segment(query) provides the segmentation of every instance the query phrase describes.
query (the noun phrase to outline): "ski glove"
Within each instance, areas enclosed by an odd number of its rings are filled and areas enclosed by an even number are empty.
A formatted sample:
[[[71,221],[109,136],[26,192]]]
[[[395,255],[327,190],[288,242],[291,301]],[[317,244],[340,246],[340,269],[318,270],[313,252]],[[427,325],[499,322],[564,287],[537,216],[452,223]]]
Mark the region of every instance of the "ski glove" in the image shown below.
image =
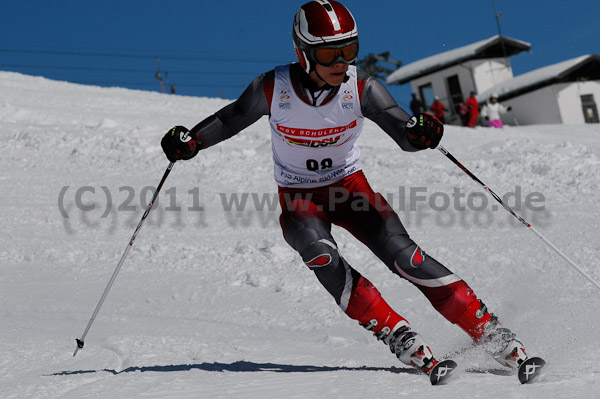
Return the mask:
[[[444,126],[436,117],[426,113],[421,113],[411,117],[407,123],[407,136],[409,143],[418,149],[424,149],[429,148],[433,149],[437,147],[443,135]]]
[[[165,134],[161,141],[161,146],[169,161],[174,162],[178,160],[187,160],[192,158],[198,153],[198,146],[196,140],[193,139],[188,129],[182,126],[176,126]]]

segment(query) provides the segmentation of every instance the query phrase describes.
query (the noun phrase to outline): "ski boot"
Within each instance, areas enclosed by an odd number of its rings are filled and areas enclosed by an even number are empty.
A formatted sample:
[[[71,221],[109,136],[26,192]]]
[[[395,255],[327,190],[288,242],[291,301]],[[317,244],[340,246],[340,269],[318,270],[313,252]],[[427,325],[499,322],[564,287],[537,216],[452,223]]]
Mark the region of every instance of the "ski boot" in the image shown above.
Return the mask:
[[[495,316],[492,316],[491,320],[485,327],[486,333],[482,341],[482,345],[485,345],[485,349],[491,354],[494,359],[504,366],[517,370],[517,374],[519,381],[523,384],[531,382],[541,374],[543,368],[546,364],[545,360],[539,357],[530,357],[526,354],[523,343],[516,339],[516,335],[510,329],[500,326]]]
[[[430,377],[430,382],[434,385],[443,381],[450,377],[452,371],[456,368],[457,364],[451,360],[445,360],[441,362],[436,359],[422,337],[417,333],[406,326],[399,329],[390,337],[388,345],[390,349],[402,363],[409,365],[421,370]]]
[[[521,341],[514,339],[516,335],[506,328],[499,328],[496,334],[501,336],[501,339],[496,338],[495,340],[496,350],[492,352],[492,357],[501,364],[514,369],[518,369],[522,362],[524,362],[528,357],[525,351],[524,346]]]
[[[528,357],[522,344],[509,329],[501,327],[497,327],[486,337],[489,341],[484,344],[489,346],[488,349],[493,358],[503,365],[516,370],[519,381],[523,384],[531,382],[541,375],[543,368],[546,364],[545,360],[539,357]]]
[[[526,353],[522,342],[516,339],[516,334],[509,329],[501,326],[496,317],[492,315],[492,317],[485,327],[485,334],[480,343],[491,356],[502,365],[516,370],[528,357]]]
[[[431,369],[437,364],[437,360],[434,357],[430,349],[420,335],[409,328],[411,327],[403,327],[396,332],[389,342],[389,347],[392,353],[403,363],[417,368],[428,374]]]

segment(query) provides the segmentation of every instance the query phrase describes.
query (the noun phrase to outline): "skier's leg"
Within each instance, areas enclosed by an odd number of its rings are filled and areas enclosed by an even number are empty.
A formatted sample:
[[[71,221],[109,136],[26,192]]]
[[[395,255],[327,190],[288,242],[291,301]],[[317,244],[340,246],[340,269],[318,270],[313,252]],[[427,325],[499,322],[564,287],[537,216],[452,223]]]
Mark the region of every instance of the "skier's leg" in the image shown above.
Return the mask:
[[[362,325],[372,331],[380,339],[386,339],[388,335],[404,325],[408,325],[405,319],[392,310],[376,288],[347,262],[339,253],[336,243],[330,233],[330,225],[324,217],[304,217],[297,213],[284,212],[281,216],[280,220],[285,239],[291,247],[298,251],[306,265],[310,268],[327,291],[331,294],[338,305],[349,317],[356,320]]]
[[[393,272],[410,281],[427,297],[437,311],[452,323],[457,325],[462,329],[477,343],[482,343],[494,358],[502,364],[511,367],[516,367],[527,358],[522,344],[509,329],[502,327],[498,320],[477,297],[467,283],[433,258],[426,254],[409,236],[395,212],[379,193],[374,193],[365,179],[359,179],[352,191],[360,193],[368,199],[370,207],[354,213],[341,224],[374,252]]]
[[[497,361],[506,366],[515,368],[527,358],[523,345],[508,328],[502,327],[496,316],[489,312],[485,304],[479,300],[471,288],[461,279],[453,281],[459,277],[452,274],[442,265],[433,258],[427,256],[416,244],[412,243],[407,247],[398,252],[393,263],[393,267],[398,274],[410,281],[420,289],[431,302],[434,307],[447,319],[461,328],[477,343],[485,345],[486,349]],[[398,246],[405,245],[406,238],[395,237],[391,239],[397,242]]]
[[[369,206],[356,207],[351,216],[346,218],[340,224],[366,245],[395,273],[413,283],[428,299],[437,311],[452,323],[456,324],[468,333],[475,341],[479,341],[485,333],[485,325],[491,320],[492,316],[467,283],[436,260],[424,252],[409,236],[398,216],[381,195],[373,191],[364,177],[355,180],[350,190],[366,199]]]
[[[319,207],[308,204],[301,208],[309,211],[298,211],[299,206],[293,208],[282,205],[283,210],[280,220],[285,240],[298,252],[307,266],[313,271],[320,282],[333,297],[340,308],[351,318],[358,321],[363,327],[371,331],[380,340],[389,345],[391,349],[402,362],[418,367],[427,373],[437,362],[420,336],[411,330],[408,322],[391,308],[371,282],[350,266],[340,254],[330,231],[331,226],[325,214]]]

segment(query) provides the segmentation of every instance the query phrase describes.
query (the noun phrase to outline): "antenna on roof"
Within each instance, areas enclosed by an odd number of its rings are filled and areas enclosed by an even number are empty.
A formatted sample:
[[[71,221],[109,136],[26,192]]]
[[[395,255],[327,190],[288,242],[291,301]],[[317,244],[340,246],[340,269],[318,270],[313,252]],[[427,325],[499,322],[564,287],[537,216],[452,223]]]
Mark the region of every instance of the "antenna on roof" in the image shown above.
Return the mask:
[[[503,15],[502,13],[498,13],[496,7],[495,0],[492,0],[492,3],[495,17],[497,26],[498,34],[500,37],[500,41],[504,57],[507,64],[508,66],[508,59],[505,46],[504,41],[501,30],[500,19]]]

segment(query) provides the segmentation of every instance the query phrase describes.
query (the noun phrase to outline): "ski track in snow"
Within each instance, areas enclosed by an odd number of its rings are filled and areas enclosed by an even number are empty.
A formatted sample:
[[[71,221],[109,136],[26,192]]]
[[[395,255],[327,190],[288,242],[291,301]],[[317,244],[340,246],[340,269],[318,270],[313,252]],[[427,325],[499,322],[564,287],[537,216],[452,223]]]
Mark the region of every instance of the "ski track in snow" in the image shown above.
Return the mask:
[[[114,88],[83,86],[0,71],[1,228],[0,273],[0,398],[356,398],[373,397],[466,398],[590,398],[599,395],[600,320],[598,314],[600,292],[501,208],[491,212],[492,198],[484,211],[433,211],[428,204],[417,212],[402,211],[399,198],[402,188],[426,187],[428,199],[435,193],[482,193],[480,187],[438,152],[404,153],[372,123],[367,122],[361,139],[365,172],[375,190],[388,193],[412,237],[428,252],[465,279],[485,302],[524,341],[529,353],[542,356],[549,362],[544,376],[535,384],[523,386],[486,355],[473,350],[457,358],[463,370],[448,385],[431,387],[427,379],[397,361],[387,348],[343,314],[281,236],[277,209],[258,211],[249,196],[246,212],[224,211],[223,201],[236,193],[255,193],[269,200],[274,192],[269,130],[266,117],[237,136],[202,153],[190,162],[177,162],[85,341],[87,346],[73,359],[74,339],[79,338],[150,198],[150,188],[157,185],[168,163],[160,148],[160,137],[176,123],[190,127],[228,103],[222,100],[176,96]],[[499,130],[448,127],[443,145],[496,193],[542,193],[546,211],[525,210],[520,213],[594,278],[600,281],[597,186],[600,181],[600,125],[574,126],[515,126]],[[348,233],[334,227],[334,234],[345,257],[380,289],[386,300],[422,334],[439,357],[470,344],[465,334],[438,315],[414,286],[396,277]],[[83,187],[81,203],[76,204],[76,192]],[[94,210],[82,211],[84,205],[96,205]]]

